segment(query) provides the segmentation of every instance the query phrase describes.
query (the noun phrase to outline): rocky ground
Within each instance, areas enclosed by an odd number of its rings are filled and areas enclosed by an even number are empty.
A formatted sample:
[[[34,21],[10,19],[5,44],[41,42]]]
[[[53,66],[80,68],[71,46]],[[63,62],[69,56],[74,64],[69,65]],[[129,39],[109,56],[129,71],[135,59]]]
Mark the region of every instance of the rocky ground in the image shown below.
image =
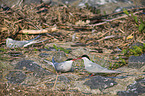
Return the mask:
[[[144,30],[145,26],[141,29],[137,26],[140,26],[144,20],[145,15],[143,13],[144,8],[140,8],[140,10],[130,10],[135,15],[131,16],[132,15],[128,16],[124,14],[120,14],[121,12],[115,14],[113,13],[109,15],[104,15],[93,13],[90,9],[84,8],[81,9],[79,8],[67,6],[48,6],[43,9],[39,8],[44,5],[31,5],[31,7],[28,6],[24,6],[20,8],[11,9],[7,9],[1,8],[0,11],[0,35],[1,39],[0,48],[0,96],[19,95],[41,95],[67,95],[98,95],[109,96],[107,95],[116,96],[116,95],[123,96],[144,96],[145,90],[144,84],[145,80],[145,74],[144,76],[145,68],[145,58],[144,51],[145,53],[144,37],[145,39]],[[92,61],[102,66],[112,70],[117,70],[122,71],[125,73],[113,74],[95,74],[95,76],[89,77],[89,73],[84,69],[84,62],[81,60],[76,60],[73,64],[73,71],[64,73],[57,73],[50,63],[45,62],[45,60],[51,61],[53,56],[58,63],[64,61],[68,58],[76,58],[84,54],[88,55]],[[25,48],[11,48],[6,42],[6,38],[11,38],[19,41],[32,39],[41,34],[41,39],[45,39],[45,41],[37,44],[30,45]],[[46,32],[42,33],[37,33],[33,30],[40,30],[45,28]],[[27,29],[27,34],[22,32]],[[135,21],[134,17],[139,19]],[[110,21],[105,21],[105,19]]]

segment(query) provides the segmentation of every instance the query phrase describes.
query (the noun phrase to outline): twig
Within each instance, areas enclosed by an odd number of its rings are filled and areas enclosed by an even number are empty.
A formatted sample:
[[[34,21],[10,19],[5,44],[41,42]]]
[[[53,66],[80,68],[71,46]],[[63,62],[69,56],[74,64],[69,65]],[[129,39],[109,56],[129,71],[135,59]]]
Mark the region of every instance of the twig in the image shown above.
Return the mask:
[[[39,34],[44,33],[48,33],[48,30],[44,29],[40,30],[28,30],[24,29],[26,30],[22,30],[18,33],[29,34]]]
[[[57,28],[55,27],[51,27],[53,28],[49,28],[38,30],[29,30],[25,29],[20,31],[19,33],[28,34],[38,34],[52,32],[57,31]]]
[[[119,29],[120,32],[125,33],[123,30]]]
[[[58,77],[58,73],[56,72],[57,75],[56,78],[54,85],[52,89],[53,91],[55,88]]]
[[[109,35],[111,36],[107,36],[102,38],[96,41],[100,41],[113,38],[117,36],[113,35]]]
[[[31,20],[26,17],[28,16],[23,13],[23,11],[22,13],[20,9],[19,13],[17,9],[16,11],[16,9],[11,7],[10,11],[11,10],[13,12],[15,12],[18,16],[22,16],[20,17],[30,23],[32,24],[30,25],[32,25],[38,30],[40,30],[40,28],[35,25],[32,21],[33,20]],[[5,5],[7,5],[9,7],[6,3]],[[23,1],[24,0],[22,0],[22,1]],[[21,3],[21,2],[20,1],[20,3]],[[16,18],[17,18],[17,17],[16,16]]]
[[[108,22],[109,22],[123,18],[128,17],[128,15],[123,15],[123,16],[115,18],[108,20],[107,20],[104,22],[102,22],[97,24],[87,25],[90,26],[96,26],[106,24]],[[133,15],[143,12],[143,10],[141,10],[141,11],[133,13]],[[130,16],[132,15],[130,14],[129,14]]]

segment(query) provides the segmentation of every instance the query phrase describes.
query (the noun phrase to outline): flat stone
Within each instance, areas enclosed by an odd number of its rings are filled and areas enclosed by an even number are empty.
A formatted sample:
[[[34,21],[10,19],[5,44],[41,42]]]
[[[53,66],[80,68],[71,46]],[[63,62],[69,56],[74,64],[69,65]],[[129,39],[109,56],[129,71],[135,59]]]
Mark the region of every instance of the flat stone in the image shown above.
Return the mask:
[[[41,2],[41,0],[24,0],[23,3],[26,4],[32,4],[30,3],[40,4]],[[48,1],[49,1],[50,0],[48,0]]]
[[[118,83],[114,81],[108,78],[107,78],[100,76],[96,76],[92,78],[84,83],[84,84],[88,86],[92,89],[98,89],[102,90],[113,86],[117,84]]]
[[[133,49],[134,46],[139,46],[137,47],[143,46],[143,43],[137,42],[138,43],[133,43],[130,48]]]
[[[65,76],[59,76],[57,80],[57,81],[66,82],[70,82],[70,80]]]
[[[12,71],[7,75],[6,76],[6,80],[7,78],[8,82],[13,83],[19,83],[23,82],[26,78],[26,75],[20,71]]]
[[[51,54],[44,53],[40,53],[39,56],[42,57],[47,57]]]
[[[29,4],[33,3],[40,4],[41,2],[41,0],[25,0],[21,2],[21,0],[2,0],[4,1],[0,1],[0,4],[5,4],[10,7],[14,6],[18,6],[24,4]]]
[[[67,58],[66,54],[62,51],[57,51],[59,52],[55,52],[53,56],[56,63],[57,62],[59,63],[65,61]]]
[[[125,91],[120,91],[116,94],[119,96],[138,96],[137,93]]]
[[[49,75],[53,73],[51,73],[45,69],[43,68],[35,62],[31,60],[23,60],[19,62],[16,64],[16,65],[15,69],[24,70],[28,71],[33,72],[33,75],[39,77],[41,77],[45,75]]]
[[[130,56],[128,62],[128,67],[133,68],[140,68],[145,65],[145,54],[144,54],[140,56]]]
[[[143,79],[142,79],[135,81],[136,82],[128,86],[127,87],[127,91],[118,91],[117,95],[122,96],[137,96],[142,94],[145,93],[145,85],[144,87],[145,83],[145,78]]]

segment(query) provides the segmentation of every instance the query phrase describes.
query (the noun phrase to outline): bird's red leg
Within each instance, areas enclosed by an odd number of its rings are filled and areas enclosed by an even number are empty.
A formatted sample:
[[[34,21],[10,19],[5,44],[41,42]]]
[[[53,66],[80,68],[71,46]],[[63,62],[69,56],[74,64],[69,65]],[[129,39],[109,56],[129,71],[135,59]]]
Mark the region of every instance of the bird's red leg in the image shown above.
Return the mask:
[[[95,74],[93,73],[88,76],[90,77],[95,76]]]

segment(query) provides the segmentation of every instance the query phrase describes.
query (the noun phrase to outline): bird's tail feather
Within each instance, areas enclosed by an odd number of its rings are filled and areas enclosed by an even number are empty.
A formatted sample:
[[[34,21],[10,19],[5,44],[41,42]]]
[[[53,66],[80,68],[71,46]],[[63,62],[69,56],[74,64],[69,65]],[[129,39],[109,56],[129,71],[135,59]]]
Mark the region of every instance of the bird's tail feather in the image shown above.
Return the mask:
[[[46,60],[43,61],[47,62],[50,66],[51,64],[55,69],[54,63]]]
[[[56,63],[56,60],[55,62],[54,57],[52,57],[52,63]]]
[[[113,70],[103,70],[107,72],[105,73],[123,73],[125,72]]]

